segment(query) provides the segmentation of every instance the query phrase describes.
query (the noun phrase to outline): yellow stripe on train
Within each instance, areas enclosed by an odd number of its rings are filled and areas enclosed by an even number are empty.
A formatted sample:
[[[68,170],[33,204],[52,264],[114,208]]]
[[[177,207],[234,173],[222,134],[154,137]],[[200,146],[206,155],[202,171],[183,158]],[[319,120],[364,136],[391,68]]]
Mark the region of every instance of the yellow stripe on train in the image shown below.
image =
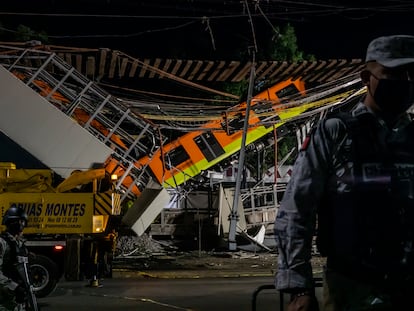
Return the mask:
[[[247,145],[257,140],[270,132],[274,129],[282,125],[292,118],[299,116],[300,114],[313,108],[317,108],[322,106],[340,101],[352,94],[355,91],[348,91],[324,99],[290,108],[286,108],[276,115],[282,120],[270,127],[260,126],[249,129],[246,139],[246,145]],[[239,137],[232,140],[228,145],[222,146],[225,152],[225,153],[217,157],[211,161],[209,161],[205,158],[191,165],[180,172],[178,171],[171,177],[165,180],[164,187],[175,187],[187,181],[191,178],[199,174],[210,167],[220,162],[224,159],[237,152],[240,150],[242,138],[240,134]],[[275,111],[271,113],[275,116]]]

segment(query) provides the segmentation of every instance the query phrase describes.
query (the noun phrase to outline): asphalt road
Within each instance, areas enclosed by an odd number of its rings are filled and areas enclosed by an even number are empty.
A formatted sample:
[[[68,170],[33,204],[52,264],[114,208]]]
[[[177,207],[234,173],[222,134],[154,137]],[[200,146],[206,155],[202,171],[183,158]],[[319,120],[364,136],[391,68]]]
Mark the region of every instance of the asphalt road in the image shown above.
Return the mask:
[[[109,310],[137,310],[160,311],[171,310],[206,311],[235,311],[252,310],[252,299],[254,291],[262,284],[272,284],[273,277],[230,277],[228,278],[208,278],[190,279],[186,278],[172,279],[118,278],[106,279],[101,282],[102,287],[87,287],[88,283],[82,282],[61,282],[54,293],[45,298],[39,299],[40,311],[62,311],[69,310],[84,311],[98,310],[102,311]],[[278,294],[275,290],[263,290],[257,296],[257,311],[273,311],[278,310],[279,303]]]

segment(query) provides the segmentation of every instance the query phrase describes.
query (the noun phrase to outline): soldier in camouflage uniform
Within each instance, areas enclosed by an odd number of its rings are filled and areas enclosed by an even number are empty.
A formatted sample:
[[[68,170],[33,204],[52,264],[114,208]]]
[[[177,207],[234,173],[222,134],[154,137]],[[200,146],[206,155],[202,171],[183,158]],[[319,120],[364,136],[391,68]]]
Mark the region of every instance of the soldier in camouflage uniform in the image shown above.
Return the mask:
[[[21,238],[23,230],[27,223],[27,216],[24,210],[13,206],[9,208],[3,216],[3,220],[2,224],[6,226],[6,231],[1,234],[0,239],[0,311],[16,311],[19,304],[24,304],[28,297],[28,294],[23,283],[16,270],[15,265],[17,262],[17,255],[25,254],[27,256],[28,252]]]
[[[368,89],[364,99],[349,113],[340,113],[321,120],[304,144],[293,169],[292,178],[284,195],[275,223],[275,233],[279,252],[278,261],[278,270],[275,281],[277,289],[292,294],[288,310],[319,310],[315,296],[311,263],[311,251],[313,236],[317,232],[317,244],[322,255],[328,257],[324,277],[323,300],[320,304],[325,311],[404,310],[412,303],[414,288],[414,123],[407,111],[414,101],[414,36],[396,35],[374,39],[368,46],[365,67],[361,73],[361,79]]]

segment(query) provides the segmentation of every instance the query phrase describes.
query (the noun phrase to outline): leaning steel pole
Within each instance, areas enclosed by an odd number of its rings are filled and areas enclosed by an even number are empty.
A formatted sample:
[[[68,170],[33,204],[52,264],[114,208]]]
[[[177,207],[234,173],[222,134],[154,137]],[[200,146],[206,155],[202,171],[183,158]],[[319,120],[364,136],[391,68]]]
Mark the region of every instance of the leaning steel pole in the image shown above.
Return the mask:
[[[253,92],[255,76],[255,51],[253,51],[252,64],[250,72],[249,83],[246,108],[242,138],[241,146],[239,156],[238,167],[236,179],[236,185],[232,209],[229,217],[230,221],[229,232],[229,250],[233,251],[237,250],[236,236],[238,217],[238,209],[240,193],[241,184],[241,180],[243,172],[244,164],[246,141],[247,133],[249,125],[249,118],[251,102]]]

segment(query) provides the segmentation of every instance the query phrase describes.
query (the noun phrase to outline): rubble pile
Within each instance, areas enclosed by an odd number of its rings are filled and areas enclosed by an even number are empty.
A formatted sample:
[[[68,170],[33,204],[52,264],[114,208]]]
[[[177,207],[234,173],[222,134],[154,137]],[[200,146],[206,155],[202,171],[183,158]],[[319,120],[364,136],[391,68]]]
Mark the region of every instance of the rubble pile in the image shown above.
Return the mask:
[[[141,256],[148,255],[156,253],[164,253],[164,248],[161,244],[150,238],[147,234],[144,234],[140,236],[129,235],[125,236],[118,236],[115,253],[115,258],[120,257],[137,256]]]
[[[159,241],[152,239],[147,233],[139,237],[135,235],[123,235],[118,237],[116,250],[113,264],[114,268],[126,270],[143,271],[165,270],[178,271],[188,270],[199,271],[199,270],[208,271],[216,270],[225,271],[240,271],[244,273],[253,272],[265,272],[274,274],[277,269],[277,253],[268,251],[252,252],[242,250],[234,251],[219,251],[215,250],[209,251],[196,250],[188,251],[184,251],[170,243],[166,241]],[[320,273],[324,264],[324,259],[318,255],[312,256],[312,263],[315,272]]]

